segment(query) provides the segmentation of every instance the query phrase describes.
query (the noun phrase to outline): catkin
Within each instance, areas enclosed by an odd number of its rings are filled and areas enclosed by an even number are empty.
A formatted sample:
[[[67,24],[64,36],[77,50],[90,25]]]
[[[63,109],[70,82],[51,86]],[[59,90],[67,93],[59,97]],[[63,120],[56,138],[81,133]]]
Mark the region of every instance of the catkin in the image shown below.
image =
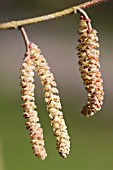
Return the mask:
[[[56,137],[56,143],[58,151],[62,157],[66,158],[69,153],[70,149],[70,138],[67,131],[67,127],[64,120],[62,111],[61,110],[61,104],[59,94],[55,80],[53,75],[50,71],[50,67],[49,67],[47,62],[45,58],[41,55],[41,52],[37,45],[33,44],[35,43],[30,43],[30,55],[31,57],[34,61],[35,69],[38,73],[38,75],[41,81],[45,95],[45,101],[47,105],[47,109],[49,113],[49,116],[51,120],[51,125],[53,125],[53,130]]]
[[[89,28],[89,26],[87,20],[84,16],[81,15],[80,20],[79,34],[80,36],[79,41],[78,39],[79,45],[77,46],[78,52],[79,62],[79,69],[81,73],[81,78],[83,79],[83,83],[88,94],[88,97],[87,101],[86,106],[84,106],[81,112],[84,115],[88,117],[93,115],[99,110],[100,110],[103,103],[103,98],[104,94],[103,87],[103,81],[101,77],[101,74],[99,70],[100,66],[99,59],[99,50],[96,49],[99,47],[97,32],[95,29]]]
[[[21,94],[22,92],[22,98],[23,102],[22,106],[24,109],[23,117],[24,116],[26,120],[26,127],[29,131],[30,132],[30,136],[31,142],[33,145],[34,154],[40,159],[44,160],[45,159],[47,155],[46,151],[44,147],[43,130],[41,127],[41,124],[40,124],[37,111],[35,110],[36,108],[34,94],[34,87],[35,89],[34,80],[34,75],[35,67],[33,62],[30,56],[30,53],[28,52],[25,57],[25,59],[23,63],[22,62],[22,67],[20,71],[21,73],[21,77],[20,75],[21,81],[21,85],[22,89]]]

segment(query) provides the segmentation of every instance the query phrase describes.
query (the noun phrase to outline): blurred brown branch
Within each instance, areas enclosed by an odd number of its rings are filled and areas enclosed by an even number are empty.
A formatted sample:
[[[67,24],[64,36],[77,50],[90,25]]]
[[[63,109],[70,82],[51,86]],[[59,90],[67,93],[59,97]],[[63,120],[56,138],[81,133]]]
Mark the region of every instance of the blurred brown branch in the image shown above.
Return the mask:
[[[15,29],[21,26],[32,24],[33,24],[46,21],[54,19],[68,15],[75,13],[77,13],[77,9],[80,8],[84,9],[95,5],[106,1],[108,0],[91,0],[93,1],[89,1],[76,6],[74,6],[70,8],[54,13],[38,17],[26,19],[25,20],[11,21],[10,22],[2,23],[0,24],[0,28],[1,30],[6,29]]]

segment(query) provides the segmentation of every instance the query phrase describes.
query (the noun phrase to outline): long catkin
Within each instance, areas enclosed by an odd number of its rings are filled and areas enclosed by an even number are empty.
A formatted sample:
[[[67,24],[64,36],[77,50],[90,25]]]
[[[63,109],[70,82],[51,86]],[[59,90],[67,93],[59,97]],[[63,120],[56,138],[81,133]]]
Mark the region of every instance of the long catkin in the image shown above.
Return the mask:
[[[21,84],[22,90],[21,89],[23,103],[22,106],[24,108],[24,112],[23,115],[26,120],[26,127],[29,131],[30,135],[29,136],[33,145],[34,154],[40,159],[44,160],[45,159],[47,155],[44,145],[43,133],[43,129],[41,128],[41,124],[40,124],[38,116],[38,112],[34,109],[36,109],[34,93],[35,86],[34,83],[34,76],[35,66],[32,59],[31,60],[30,53],[28,52],[25,57],[23,64],[22,62],[22,67],[20,71],[21,73],[21,77],[20,75],[21,80]]]
[[[62,157],[66,158],[69,153],[70,149],[70,138],[68,134],[67,127],[64,120],[62,111],[61,110],[61,104],[59,94],[55,80],[53,75],[51,72],[47,62],[43,55],[41,55],[41,51],[38,47],[38,46],[33,43],[30,43],[30,53],[31,57],[33,60],[35,65],[35,69],[37,72],[42,84],[45,95],[45,101],[47,105],[47,109],[49,113],[49,116],[51,120],[51,124],[53,127],[54,134],[56,137],[56,143],[58,151]]]
[[[81,112],[84,115],[88,117],[94,115],[97,111],[101,109],[103,102],[104,93],[103,88],[103,81],[101,77],[101,73],[99,69],[100,68],[99,55],[99,50],[97,49],[99,46],[97,34],[97,32],[95,29],[89,28],[87,20],[84,16],[81,15],[80,18],[80,24],[79,31],[78,31],[80,36],[79,41],[78,39],[79,45],[77,46],[79,61],[79,69],[81,73],[81,78],[83,79],[83,83],[85,86],[85,90],[86,88],[88,98],[86,104],[83,108]]]

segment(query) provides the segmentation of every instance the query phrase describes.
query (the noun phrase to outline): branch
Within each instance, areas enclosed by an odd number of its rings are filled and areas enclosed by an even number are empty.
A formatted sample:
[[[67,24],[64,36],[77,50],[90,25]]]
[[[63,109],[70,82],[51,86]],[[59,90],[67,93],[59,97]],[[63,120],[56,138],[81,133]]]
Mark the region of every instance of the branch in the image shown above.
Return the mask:
[[[106,1],[108,0],[91,0],[93,1],[89,1],[85,3],[79,4],[81,5],[74,6],[70,8],[54,13],[38,17],[27,19],[15,21],[5,22],[7,23],[1,23],[0,26],[0,30],[7,29],[17,29],[19,27],[30,24],[33,24],[46,21],[62,17],[68,15],[70,15],[74,13],[77,13],[77,9],[79,8],[84,9],[95,5]]]

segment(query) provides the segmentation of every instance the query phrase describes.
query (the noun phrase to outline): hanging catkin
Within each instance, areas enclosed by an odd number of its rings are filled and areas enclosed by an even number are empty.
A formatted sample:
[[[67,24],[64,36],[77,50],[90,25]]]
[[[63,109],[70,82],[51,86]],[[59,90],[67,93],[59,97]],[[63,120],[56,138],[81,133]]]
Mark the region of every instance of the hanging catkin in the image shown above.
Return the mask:
[[[22,98],[23,102],[22,107],[24,108],[24,112],[23,116],[25,117],[26,121],[26,127],[29,131],[30,132],[30,136],[31,142],[33,145],[34,154],[40,159],[44,160],[46,157],[47,156],[46,151],[44,147],[43,130],[41,127],[41,124],[40,124],[37,111],[35,110],[36,108],[34,94],[34,87],[35,89],[34,80],[34,75],[35,67],[33,62],[30,56],[30,53],[28,52],[25,57],[25,59],[23,63],[22,62],[22,67],[20,71],[21,73],[21,77],[20,75],[21,81],[21,85],[22,89],[21,94],[22,92]]]
[[[77,46],[78,52],[79,62],[78,62],[80,67],[79,68],[79,69],[81,73],[81,77],[82,79],[88,94],[88,98],[87,101],[86,106],[84,106],[81,112],[84,115],[88,117],[94,115],[95,112],[96,114],[96,111],[100,110],[103,103],[103,98],[104,94],[103,87],[103,81],[101,77],[101,74],[99,70],[100,66],[99,59],[99,50],[96,49],[99,47],[99,46],[97,34],[97,31],[91,27],[90,22],[91,21],[87,20],[81,13],[80,20],[80,24],[79,31],[78,31],[80,36],[79,41],[78,39],[79,45]]]
[[[33,60],[35,67],[35,69],[38,73],[38,75],[41,81],[45,95],[45,101],[47,105],[47,109],[49,113],[49,116],[51,120],[51,125],[53,125],[53,130],[56,137],[56,142],[58,151],[62,157],[66,158],[69,153],[70,149],[70,138],[67,131],[67,127],[64,120],[62,111],[61,110],[61,104],[59,94],[55,80],[53,75],[50,71],[50,67],[49,67],[47,62],[45,58],[41,55],[41,52],[37,45],[33,44],[35,43],[30,43],[29,48],[30,46],[30,55]]]

